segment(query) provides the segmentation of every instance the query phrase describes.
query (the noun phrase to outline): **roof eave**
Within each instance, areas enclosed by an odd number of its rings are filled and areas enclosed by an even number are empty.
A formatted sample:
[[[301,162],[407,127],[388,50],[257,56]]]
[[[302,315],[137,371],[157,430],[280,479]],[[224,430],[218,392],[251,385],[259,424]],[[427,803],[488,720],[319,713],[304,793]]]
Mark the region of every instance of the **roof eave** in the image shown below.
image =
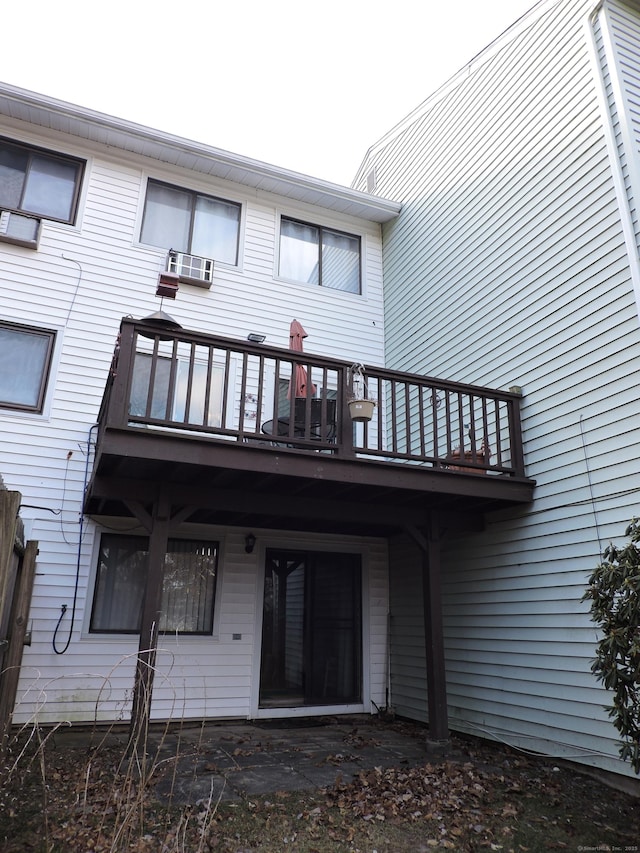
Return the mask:
[[[107,145],[174,165],[184,165],[188,160],[188,168],[263,191],[310,203],[338,212],[357,216],[366,220],[380,223],[389,221],[399,214],[401,207],[399,203],[269,164],[105,114],[0,82],[0,114],[35,125]]]

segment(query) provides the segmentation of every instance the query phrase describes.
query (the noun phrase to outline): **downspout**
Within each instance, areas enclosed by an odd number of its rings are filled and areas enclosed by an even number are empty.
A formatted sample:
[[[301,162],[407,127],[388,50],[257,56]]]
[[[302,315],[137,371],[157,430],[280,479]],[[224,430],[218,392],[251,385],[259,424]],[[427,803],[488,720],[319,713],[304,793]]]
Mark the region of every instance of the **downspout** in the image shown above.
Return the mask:
[[[614,187],[627,254],[637,313],[640,321],[640,266],[637,241],[615,135],[612,117],[607,98],[605,80],[599,57],[595,31],[596,20],[606,5],[606,0],[599,0],[585,17],[584,25],[587,35],[587,45],[596,83],[596,95],[603,122],[603,128]],[[610,78],[614,101],[617,106],[623,145],[628,155],[628,165],[632,192],[637,192],[640,203],[640,181],[637,177],[633,148],[625,116],[624,102],[618,78],[614,49],[605,15],[601,15],[602,32],[605,54],[609,63]]]

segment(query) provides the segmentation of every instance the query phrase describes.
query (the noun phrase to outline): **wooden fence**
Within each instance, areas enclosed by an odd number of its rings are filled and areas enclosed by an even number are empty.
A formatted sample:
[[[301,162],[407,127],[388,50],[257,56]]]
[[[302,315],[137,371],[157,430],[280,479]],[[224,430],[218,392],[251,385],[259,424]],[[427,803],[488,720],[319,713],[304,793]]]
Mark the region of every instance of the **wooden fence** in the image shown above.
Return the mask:
[[[27,637],[28,617],[36,566],[37,542],[31,541],[25,543],[22,523],[19,517],[20,493],[0,488],[0,778],[4,769],[4,759],[16,698],[18,681],[24,644]]]

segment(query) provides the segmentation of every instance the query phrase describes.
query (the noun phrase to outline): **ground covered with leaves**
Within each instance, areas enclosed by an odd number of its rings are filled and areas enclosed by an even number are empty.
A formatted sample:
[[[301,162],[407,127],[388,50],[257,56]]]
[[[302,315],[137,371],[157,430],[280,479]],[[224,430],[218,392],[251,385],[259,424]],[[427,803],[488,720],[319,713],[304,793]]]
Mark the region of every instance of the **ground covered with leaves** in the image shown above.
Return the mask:
[[[307,792],[276,792],[268,796],[229,802],[211,797],[187,807],[161,805],[156,795],[156,784],[176,766],[169,758],[154,764],[146,775],[115,748],[106,746],[88,753],[86,748],[53,749],[45,742],[30,744],[0,789],[0,853],[188,853],[283,853],[337,853],[341,851],[368,853],[422,853],[429,850],[530,852],[551,850],[640,852],[640,798],[610,788],[574,770],[485,741],[455,739],[455,760],[445,758],[414,767],[363,770],[354,781],[339,781],[331,788]]]

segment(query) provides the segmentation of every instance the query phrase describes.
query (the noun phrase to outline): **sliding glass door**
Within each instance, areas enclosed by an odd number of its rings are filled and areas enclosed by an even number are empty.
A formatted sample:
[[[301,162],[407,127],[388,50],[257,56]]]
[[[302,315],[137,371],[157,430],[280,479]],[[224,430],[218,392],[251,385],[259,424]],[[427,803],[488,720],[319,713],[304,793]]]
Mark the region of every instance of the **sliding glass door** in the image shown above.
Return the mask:
[[[362,701],[361,688],[362,655],[361,648],[361,568],[359,555],[342,553],[281,550],[267,550],[266,559],[260,687],[260,707],[288,707],[353,703]]]

